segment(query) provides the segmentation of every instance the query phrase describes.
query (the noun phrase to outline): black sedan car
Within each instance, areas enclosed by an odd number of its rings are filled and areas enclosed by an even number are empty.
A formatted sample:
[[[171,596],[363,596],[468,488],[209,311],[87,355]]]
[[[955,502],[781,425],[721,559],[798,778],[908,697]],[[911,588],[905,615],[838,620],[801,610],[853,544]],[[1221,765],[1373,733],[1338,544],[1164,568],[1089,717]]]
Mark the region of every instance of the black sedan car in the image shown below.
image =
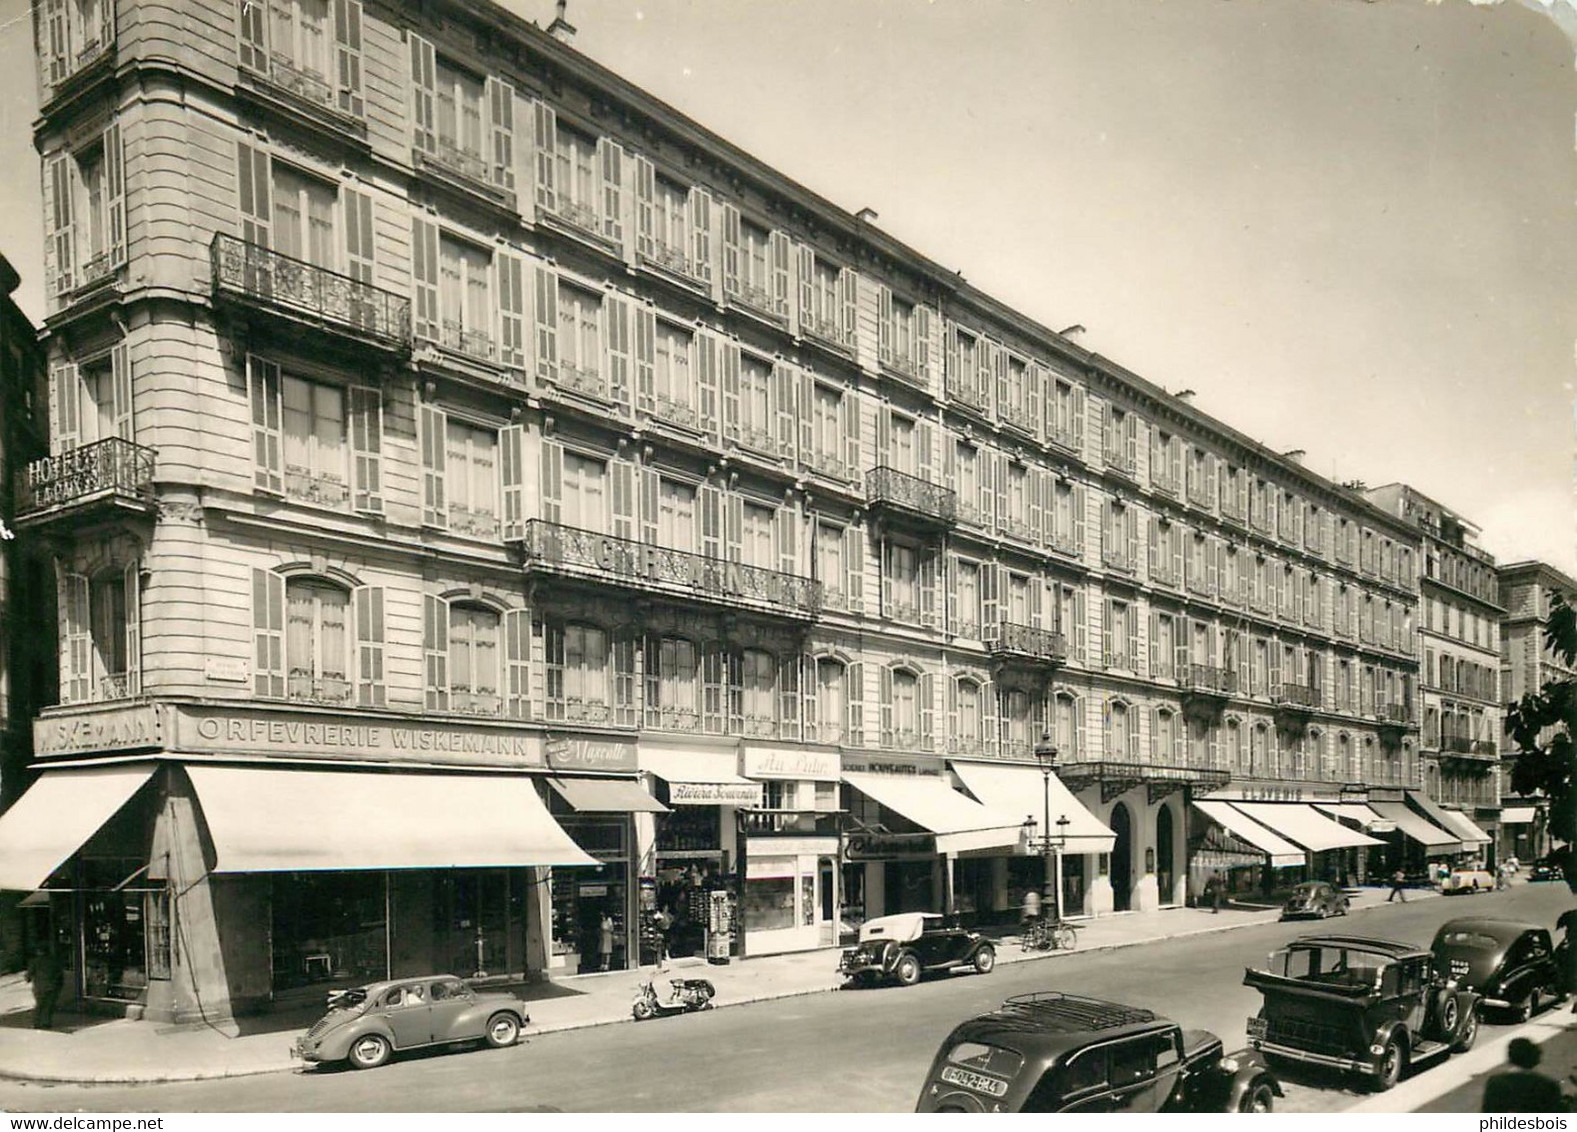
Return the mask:
[[[1548,929],[1531,923],[1479,917],[1452,919],[1440,927],[1431,946],[1438,968],[1462,987],[1481,994],[1483,1007],[1506,1012],[1521,1022],[1526,1020],[1545,1003],[1565,998],[1562,976]]]
[[[918,982],[924,972],[968,969],[985,975],[995,967],[995,951],[991,942],[979,934],[959,927],[951,918],[936,913],[900,913],[866,921],[861,927],[858,944],[843,951],[838,971],[855,986],[868,986],[886,980],[908,987]]]
[[[1282,1088],[1256,1053],[1225,1054],[1222,1041],[1208,1031],[1188,1030],[1150,1010],[1058,992],[1037,992],[1012,996],[997,1009],[962,1022],[945,1038],[930,1068],[915,1108],[919,1112],[979,1113],[984,1112],[1270,1112]]]
[[[1559,865],[1547,860],[1541,860],[1534,863],[1529,871],[1528,878],[1530,882],[1547,882],[1560,881],[1564,879],[1563,871]]]
[[[1324,918],[1334,915],[1347,915],[1350,900],[1343,891],[1330,883],[1322,881],[1308,881],[1296,886],[1285,901],[1280,919],[1284,921],[1303,918]]]

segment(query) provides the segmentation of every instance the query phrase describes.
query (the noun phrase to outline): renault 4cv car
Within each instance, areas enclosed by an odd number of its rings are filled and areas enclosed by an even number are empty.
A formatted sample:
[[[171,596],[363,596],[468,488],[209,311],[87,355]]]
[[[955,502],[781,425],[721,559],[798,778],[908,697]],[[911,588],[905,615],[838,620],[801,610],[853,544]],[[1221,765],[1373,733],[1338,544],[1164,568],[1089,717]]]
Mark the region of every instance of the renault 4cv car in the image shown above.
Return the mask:
[[[1331,915],[1347,915],[1349,902],[1345,892],[1325,881],[1310,881],[1299,884],[1292,889],[1284,903],[1280,919],[1285,920],[1308,917],[1323,919]]]
[[[480,1040],[495,1048],[513,1045],[529,1021],[524,1002],[510,992],[478,991],[452,975],[437,975],[380,982],[330,994],[328,1013],[292,1046],[291,1054],[309,1063],[347,1061],[356,1069],[370,1069],[384,1064],[393,1053],[421,1047]]]
[[[1280,1083],[1259,1057],[1247,1051],[1225,1056],[1221,1040],[1208,1032],[1187,1030],[1149,1010],[1060,992],[1036,992],[1009,997],[998,1009],[963,1022],[948,1035],[934,1059],[916,1105],[916,1112],[1270,1112],[1281,1093]]]
[[[862,923],[857,944],[844,950],[837,970],[855,986],[867,986],[887,980],[908,987],[918,982],[924,972],[968,968],[985,975],[995,967],[995,952],[992,943],[980,934],[963,929],[951,918],[940,914],[911,912],[875,918]]]
[[[1505,1012],[1520,1022],[1525,1021],[1545,1003],[1565,999],[1564,977],[1548,930],[1537,924],[1481,917],[1470,917],[1451,920],[1439,927],[1431,946],[1438,967],[1461,986],[1483,995],[1482,1007]]]
[[[1356,936],[1318,935],[1303,937],[1271,954],[1264,969],[1248,968],[1243,983],[1262,992],[1262,1009],[1246,1023],[1250,1045],[1265,1054],[1273,1066],[1280,1059],[1336,1068],[1363,1076],[1377,1092],[1391,1088],[1407,1069],[1471,1048],[1478,1034],[1479,995],[1461,987],[1438,967],[1433,953],[1412,944]]]

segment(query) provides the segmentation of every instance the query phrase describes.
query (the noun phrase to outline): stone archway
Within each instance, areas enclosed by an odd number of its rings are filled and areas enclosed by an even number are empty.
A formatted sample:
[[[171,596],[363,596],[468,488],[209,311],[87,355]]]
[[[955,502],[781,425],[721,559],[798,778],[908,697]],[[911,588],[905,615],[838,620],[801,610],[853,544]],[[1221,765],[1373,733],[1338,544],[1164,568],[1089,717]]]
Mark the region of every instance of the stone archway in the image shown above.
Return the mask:
[[[1113,911],[1131,911],[1133,890],[1133,822],[1127,806],[1120,802],[1113,807],[1108,824],[1115,835],[1113,849],[1110,859],[1110,878],[1113,895]]]

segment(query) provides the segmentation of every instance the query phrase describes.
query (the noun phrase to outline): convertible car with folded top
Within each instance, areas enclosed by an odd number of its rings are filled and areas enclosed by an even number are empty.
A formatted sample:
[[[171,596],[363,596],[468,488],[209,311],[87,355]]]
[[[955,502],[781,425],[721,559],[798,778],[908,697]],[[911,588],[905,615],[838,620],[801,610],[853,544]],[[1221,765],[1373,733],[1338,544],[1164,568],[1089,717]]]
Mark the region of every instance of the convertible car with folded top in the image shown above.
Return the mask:
[[[843,951],[838,971],[855,986],[869,986],[884,981],[912,987],[925,972],[968,969],[987,975],[995,966],[994,945],[982,935],[962,928],[953,918],[939,914],[911,912],[885,916],[865,921],[861,926],[858,944]]]

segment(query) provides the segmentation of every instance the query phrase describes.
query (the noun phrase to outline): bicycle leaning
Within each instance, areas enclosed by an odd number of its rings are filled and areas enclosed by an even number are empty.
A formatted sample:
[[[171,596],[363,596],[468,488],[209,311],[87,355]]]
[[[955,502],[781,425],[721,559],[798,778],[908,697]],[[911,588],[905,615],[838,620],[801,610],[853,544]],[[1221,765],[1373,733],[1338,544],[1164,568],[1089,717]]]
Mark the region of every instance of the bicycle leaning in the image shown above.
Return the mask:
[[[1026,950],[1073,950],[1077,944],[1077,925],[1069,921],[1059,919],[1051,920],[1042,918],[1025,923],[1020,939],[1021,949]]]

